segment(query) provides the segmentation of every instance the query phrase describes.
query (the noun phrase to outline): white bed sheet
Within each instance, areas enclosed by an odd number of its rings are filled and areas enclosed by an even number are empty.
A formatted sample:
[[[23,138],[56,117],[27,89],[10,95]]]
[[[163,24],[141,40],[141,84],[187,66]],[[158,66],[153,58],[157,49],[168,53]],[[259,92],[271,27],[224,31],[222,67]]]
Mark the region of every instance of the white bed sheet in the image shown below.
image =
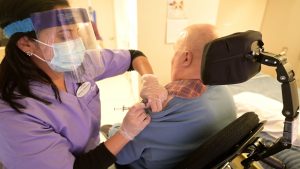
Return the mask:
[[[231,85],[227,85],[234,98],[236,105],[238,116],[246,112],[253,111],[259,116],[260,120],[268,120],[264,127],[264,131],[273,137],[278,138],[282,136],[283,130],[283,123],[285,118],[282,114],[282,109],[283,107],[282,102],[281,83],[274,78],[270,76],[265,74],[260,73],[247,81],[243,83]],[[296,132],[297,138],[298,138],[295,143],[296,146],[300,146],[300,135],[299,120],[297,125],[298,132]],[[298,93],[300,91],[298,88]],[[299,94],[298,96],[300,101]]]
[[[283,130],[284,126],[284,117],[281,113],[283,107],[282,103],[278,101],[257,93],[249,92],[242,92],[233,96],[237,109],[237,115],[238,117],[245,113],[246,112],[252,111],[256,113],[259,117],[261,121],[266,120],[263,131],[267,133],[273,137],[276,138],[282,137]],[[300,125],[296,126],[295,127],[295,141],[293,144],[296,146],[300,146]],[[297,119],[296,123],[299,124],[299,120]]]

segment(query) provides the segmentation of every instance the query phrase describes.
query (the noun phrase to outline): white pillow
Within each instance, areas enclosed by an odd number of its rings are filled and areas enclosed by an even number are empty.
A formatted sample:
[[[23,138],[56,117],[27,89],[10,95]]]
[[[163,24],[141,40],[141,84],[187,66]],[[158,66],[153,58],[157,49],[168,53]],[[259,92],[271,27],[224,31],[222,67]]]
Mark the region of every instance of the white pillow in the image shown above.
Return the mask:
[[[276,138],[282,137],[284,122],[285,117],[282,114],[283,105],[282,103],[278,101],[257,93],[249,92],[242,92],[233,96],[235,104],[236,104],[237,111],[237,115],[238,117],[247,112],[251,111],[256,113],[261,121],[266,120],[267,120],[263,130],[264,131],[273,137]],[[296,142],[295,140],[294,145],[299,146],[300,146],[300,124],[299,126],[298,124],[297,129],[298,129]],[[299,120],[298,123],[299,124]]]

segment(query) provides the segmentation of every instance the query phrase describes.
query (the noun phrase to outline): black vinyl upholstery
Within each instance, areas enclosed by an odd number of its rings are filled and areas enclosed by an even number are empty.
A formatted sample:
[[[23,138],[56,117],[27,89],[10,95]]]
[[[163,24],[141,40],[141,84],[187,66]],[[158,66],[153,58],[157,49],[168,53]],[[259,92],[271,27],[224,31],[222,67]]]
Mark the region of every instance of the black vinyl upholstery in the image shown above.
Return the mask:
[[[234,152],[237,150],[243,141],[249,138],[249,134],[259,125],[259,118],[254,112],[248,112],[243,115],[231,123],[215,135],[210,138],[184,160],[173,169],[200,169],[213,168],[216,164],[220,163],[230,156]]]
[[[245,32],[236,33],[216,39],[206,45],[204,49],[201,68],[201,74],[204,84],[211,85],[215,85],[234,84],[243,82],[249,79],[259,72],[261,68],[261,64],[253,60],[246,58],[252,53],[254,45],[251,44],[256,43],[257,46],[263,46],[262,37],[261,33],[256,31],[249,30]]]

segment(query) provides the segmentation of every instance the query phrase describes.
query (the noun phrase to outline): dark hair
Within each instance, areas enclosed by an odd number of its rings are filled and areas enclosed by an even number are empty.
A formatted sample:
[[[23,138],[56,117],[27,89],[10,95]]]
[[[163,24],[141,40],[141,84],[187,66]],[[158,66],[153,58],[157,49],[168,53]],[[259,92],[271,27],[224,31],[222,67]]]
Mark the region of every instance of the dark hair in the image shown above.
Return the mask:
[[[0,98],[6,102],[14,109],[20,113],[22,109],[26,107],[16,101],[21,98],[30,97],[46,104],[50,104],[50,102],[36,95],[31,91],[30,86],[31,82],[35,81],[51,85],[53,91],[56,99],[61,102],[58,89],[49,76],[45,73],[22,51],[16,46],[17,42],[21,37],[26,36],[30,38],[36,38],[35,32],[28,32],[24,33],[16,33],[12,35],[9,39],[7,44],[5,48],[5,55],[1,64],[0,65]],[[54,9],[57,6],[69,6],[68,0],[0,0],[0,26],[3,28],[9,24],[18,20],[22,20],[29,17],[31,13]]]

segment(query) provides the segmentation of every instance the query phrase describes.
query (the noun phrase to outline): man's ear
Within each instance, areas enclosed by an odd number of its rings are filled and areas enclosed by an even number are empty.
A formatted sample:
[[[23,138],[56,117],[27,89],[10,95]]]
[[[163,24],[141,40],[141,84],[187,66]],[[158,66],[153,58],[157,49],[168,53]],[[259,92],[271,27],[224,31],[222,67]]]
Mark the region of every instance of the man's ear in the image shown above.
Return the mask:
[[[33,50],[34,52],[36,47],[35,44],[31,39],[26,36],[24,36],[20,38],[17,42],[17,44],[16,44],[19,49],[26,53],[33,53]]]
[[[183,65],[185,66],[188,66],[192,64],[193,59],[193,55],[192,52],[188,51],[185,51],[183,54],[183,59],[184,57],[183,61]]]

